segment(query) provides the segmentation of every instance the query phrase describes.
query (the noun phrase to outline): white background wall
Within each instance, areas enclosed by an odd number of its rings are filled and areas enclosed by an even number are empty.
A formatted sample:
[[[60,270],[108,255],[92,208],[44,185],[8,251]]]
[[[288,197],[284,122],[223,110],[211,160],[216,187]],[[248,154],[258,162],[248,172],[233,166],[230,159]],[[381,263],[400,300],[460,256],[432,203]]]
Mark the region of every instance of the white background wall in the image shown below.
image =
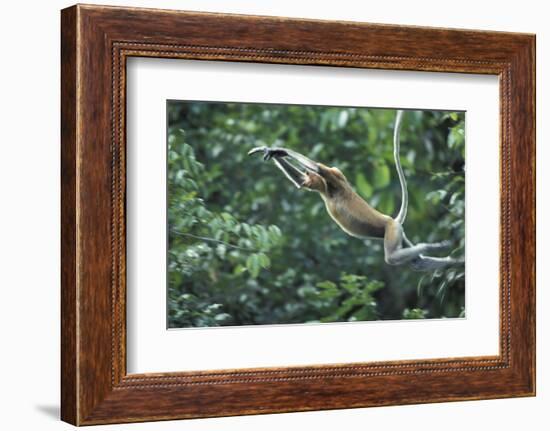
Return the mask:
[[[59,10],[71,4],[65,1],[51,0],[46,2],[32,1],[4,2],[0,16],[2,55],[0,70],[0,189],[2,196],[0,215],[0,287],[4,298],[0,303],[1,334],[0,373],[0,427],[10,430],[27,429],[58,430],[71,428],[58,420],[59,400],[59,134]],[[439,430],[497,429],[502,431],[522,429],[539,430],[547,429],[550,422],[549,320],[547,310],[550,298],[544,291],[550,272],[543,265],[550,257],[548,248],[543,243],[550,241],[550,229],[544,220],[548,220],[550,207],[548,189],[550,170],[543,167],[550,162],[550,152],[546,144],[550,130],[548,122],[540,121],[537,128],[538,152],[538,333],[538,397],[531,398],[301,413],[99,427],[95,429],[178,430],[338,429]],[[487,2],[466,0],[454,1],[408,1],[404,0],[361,2],[356,0],[318,1],[276,0],[257,1],[233,0],[172,1],[120,0],[115,2],[101,1],[106,4],[344,20],[527,32],[537,33],[537,118],[550,118],[549,83],[550,28],[544,2],[531,0]]]

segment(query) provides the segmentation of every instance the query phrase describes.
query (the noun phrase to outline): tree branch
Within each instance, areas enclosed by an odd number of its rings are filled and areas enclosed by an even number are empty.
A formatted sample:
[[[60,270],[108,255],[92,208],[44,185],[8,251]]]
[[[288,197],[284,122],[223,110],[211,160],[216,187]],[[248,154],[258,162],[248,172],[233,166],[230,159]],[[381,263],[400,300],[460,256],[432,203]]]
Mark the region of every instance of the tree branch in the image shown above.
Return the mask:
[[[177,235],[191,238],[199,240],[221,244],[226,246],[230,248],[246,251],[258,253],[260,250],[244,247],[239,246],[226,242],[222,240],[218,240],[213,238],[201,236],[196,235],[179,231],[174,229],[170,230]]]

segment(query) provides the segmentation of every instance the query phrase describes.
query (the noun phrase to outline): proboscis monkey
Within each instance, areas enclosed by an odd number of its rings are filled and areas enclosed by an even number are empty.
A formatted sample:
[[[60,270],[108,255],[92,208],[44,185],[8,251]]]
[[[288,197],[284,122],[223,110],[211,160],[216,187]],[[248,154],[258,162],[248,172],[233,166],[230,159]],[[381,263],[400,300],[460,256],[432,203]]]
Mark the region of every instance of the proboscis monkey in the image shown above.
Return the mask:
[[[344,175],[338,168],[326,166],[290,149],[281,148],[257,147],[248,152],[249,156],[261,152],[265,161],[271,160],[297,188],[318,192],[323,200],[329,215],[342,230],[353,237],[383,239],[386,264],[399,265],[410,264],[415,270],[433,270],[456,264],[462,264],[465,260],[449,257],[436,257],[424,255],[427,253],[447,248],[452,244],[449,240],[436,243],[422,243],[414,244],[406,237],[403,228],[408,206],[408,190],[399,155],[400,127],[403,111],[398,110],[394,128],[394,157],[401,188],[402,198],[401,207],[395,219],[378,211],[357,194]],[[287,159],[292,159],[300,165],[302,170],[290,163]]]

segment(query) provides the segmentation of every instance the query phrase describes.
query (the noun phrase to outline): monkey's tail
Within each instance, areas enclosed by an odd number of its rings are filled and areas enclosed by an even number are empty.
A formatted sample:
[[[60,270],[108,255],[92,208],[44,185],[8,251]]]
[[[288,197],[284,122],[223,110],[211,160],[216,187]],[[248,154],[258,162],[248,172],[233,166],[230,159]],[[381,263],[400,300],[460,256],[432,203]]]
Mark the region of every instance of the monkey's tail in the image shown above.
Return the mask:
[[[401,188],[401,192],[402,198],[401,207],[397,216],[395,220],[402,225],[404,222],[407,214],[408,204],[408,192],[406,180],[401,164],[400,157],[400,133],[401,123],[403,112],[402,110],[397,110],[396,118],[394,128],[394,140],[393,144],[394,148],[394,158],[399,179]]]

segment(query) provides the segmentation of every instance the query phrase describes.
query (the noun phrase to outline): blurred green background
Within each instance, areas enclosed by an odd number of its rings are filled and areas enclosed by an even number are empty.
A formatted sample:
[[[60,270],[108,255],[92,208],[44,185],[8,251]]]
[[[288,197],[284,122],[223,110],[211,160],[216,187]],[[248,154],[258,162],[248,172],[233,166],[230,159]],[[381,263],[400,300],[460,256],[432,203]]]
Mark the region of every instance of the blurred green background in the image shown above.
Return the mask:
[[[322,163],[340,168],[359,194],[380,211],[395,217],[401,203],[400,188],[392,152],[395,110],[311,106],[168,101],[168,324],[169,328],[343,321],[464,317],[464,266],[429,272],[416,272],[407,266],[389,266],[384,262],[383,241],[362,240],[348,236],[329,218],[319,194],[295,188],[272,163],[263,162],[261,157],[249,157],[246,152],[256,146],[286,146]],[[410,201],[405,230],[412,242],[434,242],[448,239],[453,240],[452,255],[464,256],[464,112],[412,111],[404,113],[401,135],[401,158],[408,184]]]

